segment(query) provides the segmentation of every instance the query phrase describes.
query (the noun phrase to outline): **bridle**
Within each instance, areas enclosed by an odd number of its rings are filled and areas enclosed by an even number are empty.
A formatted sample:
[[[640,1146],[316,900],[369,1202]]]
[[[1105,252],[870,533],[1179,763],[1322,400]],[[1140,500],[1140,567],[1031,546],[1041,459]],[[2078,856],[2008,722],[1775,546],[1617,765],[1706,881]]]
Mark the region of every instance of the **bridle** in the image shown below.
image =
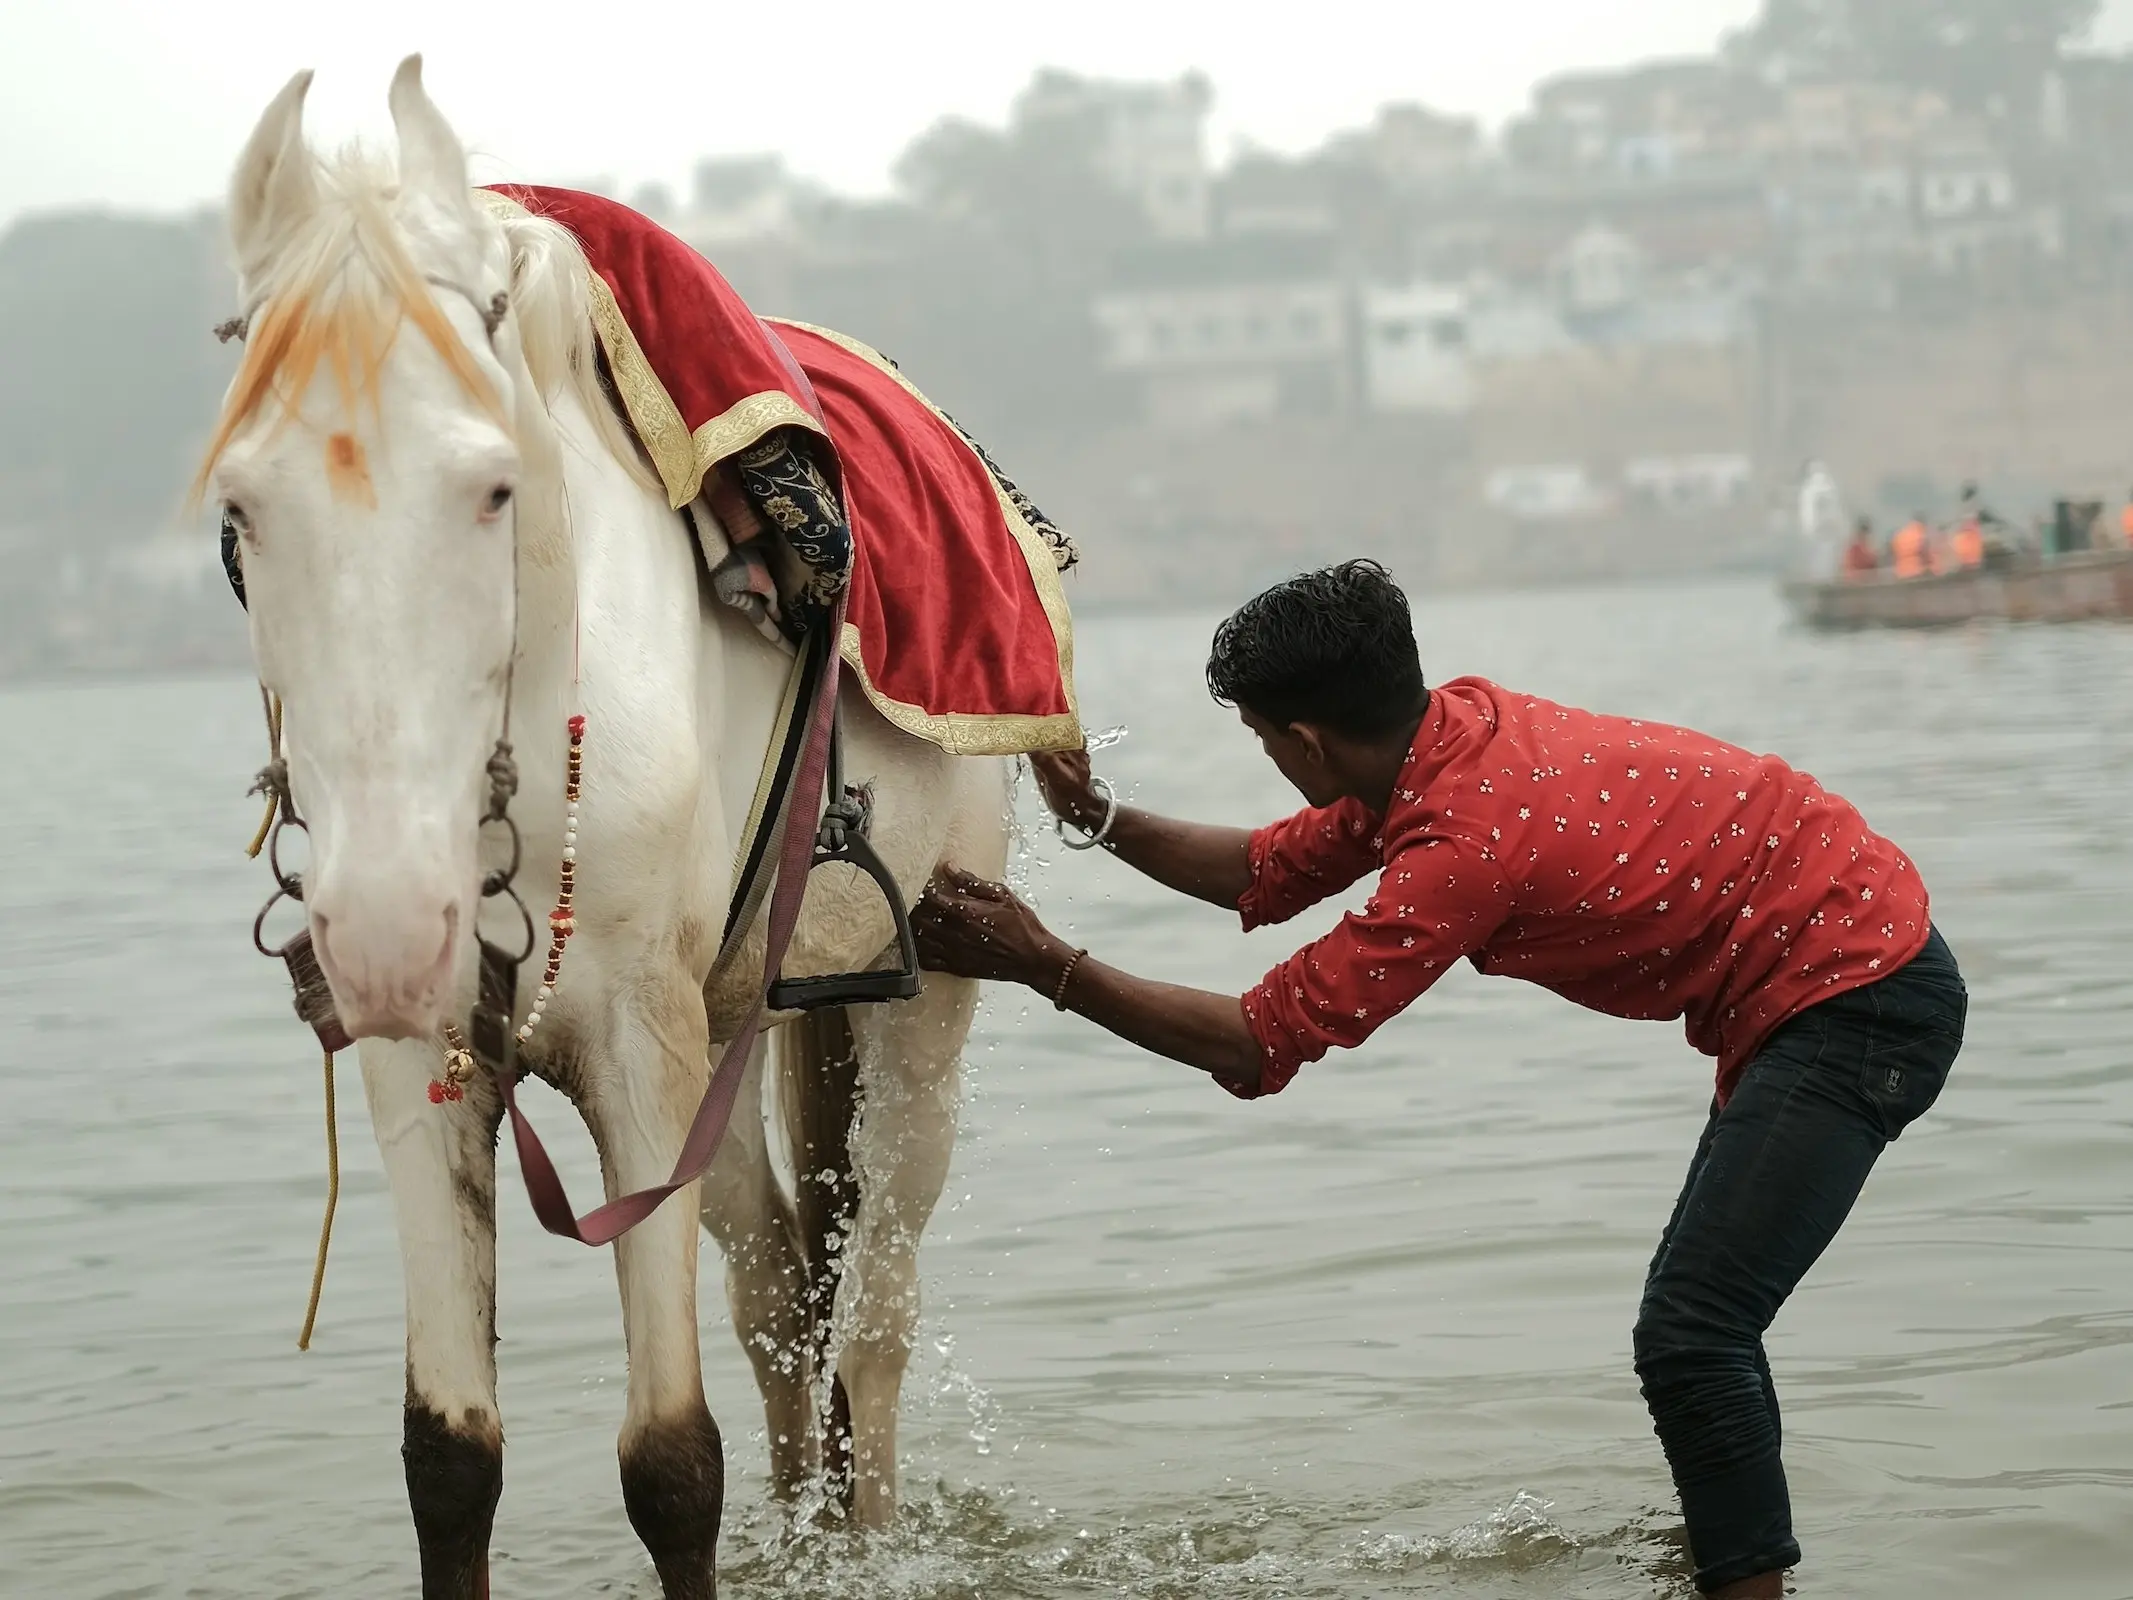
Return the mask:
[[[474,1060],[497,1076],[516,1075],[515,1019],[518,972],[537,944],[533,918],[515,884],[523,859],[523,839],[508,810],[520,782],[511,742],[511,719],[521,604],[516,497],[511,503],[512,623],[498,738],[485,766],[489,798],[476,829],[502,828],[508,847],[504,866],[483,876],[481,899],[507,899],[518,914],[524,937],[515,955],[475,928],[479,960],[476,1002],[469,1018],[469,1041]],[[254,920],[253,943],[261,954],[284,961],[290,972],[299,1017],[312,1027],[329,1055],[353,1043],[338,1019],[308,925],[277,948],[265,945],[266,916],[285,898],[300,905],[305,900],[302,876],[280,863],[279,846],[283,830],[292,826],[308,835],[308,826],[294,808],[278,702],[261,686],[270,744],[268,764],[260,771],[251,792],[267,798],[266,849],[276,888]],[[493,355],[498,332],[511,312],[508,292],[500,289],[484,300],[455,279],[429,274],[424,281],[464,298],[476,311]],[[215,328],[218,341],[244,340],[264,300]],[[224,553],[241,603],[245,600],[239,567]]]

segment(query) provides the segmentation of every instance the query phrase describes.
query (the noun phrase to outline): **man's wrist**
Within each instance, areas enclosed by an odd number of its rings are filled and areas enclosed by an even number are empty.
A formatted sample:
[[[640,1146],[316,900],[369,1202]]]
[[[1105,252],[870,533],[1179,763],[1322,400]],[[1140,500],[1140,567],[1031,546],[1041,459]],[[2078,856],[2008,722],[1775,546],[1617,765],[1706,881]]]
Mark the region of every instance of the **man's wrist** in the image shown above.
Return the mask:
[[[1033,957],[1020,981],[1048,999],[1053,999],[1067,968],[1077,958],[1077,947],[1050,935],[1043,946]]]
[[[1094,791],[1073,797],[1061,814],[1064,821],[1086,833],[1093,833],[1102,823],[1108,808],[1102,797]]]

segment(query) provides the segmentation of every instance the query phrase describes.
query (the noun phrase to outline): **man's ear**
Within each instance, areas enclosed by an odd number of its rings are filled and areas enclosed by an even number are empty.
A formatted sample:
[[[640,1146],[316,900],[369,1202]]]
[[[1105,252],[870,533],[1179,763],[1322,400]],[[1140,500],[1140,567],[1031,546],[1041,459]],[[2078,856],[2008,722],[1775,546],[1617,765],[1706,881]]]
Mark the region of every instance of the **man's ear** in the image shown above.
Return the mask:
[[[1283,731],[1296,740],[1308,760],[1322,768],[1330,767],[1331,755],[1326,738],[1321,729],[1309,724],[1295,723],[1287,726]]]

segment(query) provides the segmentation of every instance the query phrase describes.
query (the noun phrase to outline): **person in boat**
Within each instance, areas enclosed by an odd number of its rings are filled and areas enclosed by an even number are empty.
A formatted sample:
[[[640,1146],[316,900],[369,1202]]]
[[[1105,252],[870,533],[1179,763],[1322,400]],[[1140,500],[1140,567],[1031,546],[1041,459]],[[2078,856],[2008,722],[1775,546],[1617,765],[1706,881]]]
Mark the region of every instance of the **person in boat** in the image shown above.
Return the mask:
[[[1920,512],[1902,526],[1892,538],[1890,554],[1893,574],[1899,579],[1922,577],[1928,572],[1932,536],[1925,516]]]
[[[1978,486],[1973,482],[1966,482],[1962,489],[1957,519],[1933,551],[1933,565],[1936,572],[1959,571],[1983,566],[1990,548],[2006,549],[2007,543],[2007,525],[1983,502]]]
[[[1824,582],[1836,577],[1840,571],[1845,513],[1842,495],[1833,476],[1820,461],[1809,461],[1803,466],[1797,504],[1798,529],[1805,546],[1806,575],[1813,581]]]
[[[1960,520],[1952,532],[1948,544],[1948,570],[1960,571],[1982,567],[1985,557],[1985,537],[1980,519],[1974,515]]]
[[[2133,493],[2129,493],[2128,499],[2121,511],[2119,521],[2120,543],[2122,548],[2133,549]]]
[[[1851,540],[1844,552],[1843,573],[1847,580],[1857,580],[1872,574],[1879,569],[1879,558],[1874,540],[1872,520],[1862,516],[1856,523]]]
[[[1206,672],[1211,693],[1235,712],[1308,809],[1255,831],[1187,822],[1116,804],[1094,781],[1086,753],[1031,758],[1046,802],[1158,884],[1235,912],[1246,928],[1284,921],[1376,872],[1368,901],[1241,996],[1178,987],[1116,968],[1052,932],[1008,888],[944,868],[916,914],[922,961],[931,969],[1020,984],[1146,1050],[1198,1069],[1240,1099],[1278,1095],[1305,1064],[1362,1043],[1463,959],[1617,1017],[1685,1021],[1690,1045],[1716,1059],[1716,1098],[1646,1278],[1634,1335],[1635,1368],[1678,1489],[1702,1591],[1724,1597],[1776,1597],[1798,1559],[1764,1331],[1841,1226],[1882,1150],[1935,1102],[1962,1041],[1967,995],[1954,957],[1932,923],[1919,871],[1854,808],[1784,762],[1681,728],[1582,711],[1470,677],[1426,688],[1406,599],[1382,567],[1360,560],[1285,582],[1250,601],[1218,628]]]

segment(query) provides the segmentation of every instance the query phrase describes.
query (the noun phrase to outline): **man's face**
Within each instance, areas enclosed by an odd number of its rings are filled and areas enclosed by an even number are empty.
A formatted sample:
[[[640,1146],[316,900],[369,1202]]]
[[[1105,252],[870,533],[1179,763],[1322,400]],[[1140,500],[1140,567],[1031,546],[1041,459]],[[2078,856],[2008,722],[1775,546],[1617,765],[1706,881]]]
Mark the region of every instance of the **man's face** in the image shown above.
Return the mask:
[[[1343,796],[1329,771],[1323,746],[1311,731],[1299,725],[1279,725],[1239,705],[1239,718],[1257,737],[1266,755],[1311,807],[1330,806]]]

